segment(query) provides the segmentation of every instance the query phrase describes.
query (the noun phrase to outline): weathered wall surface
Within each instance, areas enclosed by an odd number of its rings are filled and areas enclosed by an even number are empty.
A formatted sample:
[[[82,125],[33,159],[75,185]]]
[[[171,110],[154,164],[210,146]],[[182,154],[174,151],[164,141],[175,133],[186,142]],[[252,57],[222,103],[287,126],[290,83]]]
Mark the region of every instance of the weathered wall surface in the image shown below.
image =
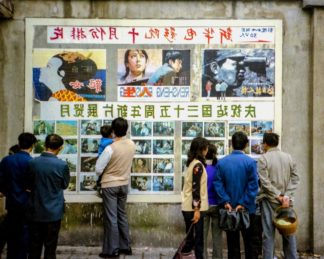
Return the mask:
[[[318,238],[313,231],[313,204],[320,204],[312,201],[313,197],[320,200],[320,195],[313,194],[313,169],[320,163],[313,163],[312,156],[316,151],[312,145],[321,138],[320,134],[312,135],[313,115],[313,85],[312,29],[313,23],[323,23],[323,12],[317,15],[317,19],[312,22],[313,10],[303,10],[301,1],[163,1],[72,1],[59,1],[15,0],[15,16],[12,20],[0,20],[0,156],[5,155],[9,146],[16,142],[17,135],[23,131],[24,111],[25,51],[25,18],[85,18],[128,19],[283,19],[283,88],[282,149],[289,152],[296,158],[301,178],[301,183],[296,199],[296,208],[300,223],[298,233],[298,250],[305,250],[313,248],[313,238]],[[147,246],[175,246],[183,233],[183,223],[179,204],[128,204],[129,218],[134,245]],[[60,240],[61,244],[78,245],[100,245],[102,231],[101,226],[102,213],[100,204],[68,204]],[[324,241],[317,243],[317,251],[323,251]],[[324,42],[323,34],[318,33],[318,42]],[[323,76],[318,72],[317,82],[323,82]],[[316,120],[320,121],[321,116],[317,113]],[[320,174],[320,171],[314,171],[314,174]],[[318,95],[317,104],[321,102]]]

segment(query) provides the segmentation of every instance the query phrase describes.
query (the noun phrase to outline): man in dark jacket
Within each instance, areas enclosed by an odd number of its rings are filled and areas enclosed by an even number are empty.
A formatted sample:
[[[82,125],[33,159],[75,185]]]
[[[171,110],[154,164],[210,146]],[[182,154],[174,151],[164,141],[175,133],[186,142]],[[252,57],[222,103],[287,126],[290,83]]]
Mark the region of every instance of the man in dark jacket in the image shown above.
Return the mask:
[[[29,168],[30,179],[29,186],[31,192],[29,213],[30,221],[30,248],[29,259],[40,259],[43,245],[45,246],[44,258],[49,259],[56,259],[56,251],[59,232],[64,211],[64,199],[63,190],[67,188],[69,183],[70,177],[68,165],[65,161],[59,159],[57,155],[62,149],[64,141],[59,135],[51,134],[46,137],[45,144],[45,151],[38,157],[30,161]]]
[[[25,215],[29,194],[26,190],[26,184],[28,177],[27,173],[28,163],[33,158],[29,155],[32,151],[33,147],[37,140],[33,134],[29,133],[23,133],[19,135],[18,140],[20,151],[12,155],[9,155],[2,160],[0,164],[0,195],[6,196],[6,209],[8,213],[6,217],[6,236],[8,247],[7,254],[7,258],[18,259],[23,259],[27,258],[28,233],[27,228],[27,224]]]

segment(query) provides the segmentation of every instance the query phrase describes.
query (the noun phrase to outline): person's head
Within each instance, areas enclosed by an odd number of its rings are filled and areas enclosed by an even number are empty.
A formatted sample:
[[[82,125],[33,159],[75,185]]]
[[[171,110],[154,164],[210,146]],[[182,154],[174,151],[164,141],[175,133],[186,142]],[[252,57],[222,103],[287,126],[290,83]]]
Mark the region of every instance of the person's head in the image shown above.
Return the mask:
[[[18,144],[14,145],[9,148],[9,150],[8,154],[11,155],[12,155],[18,152],[20,149]]]
[[[113,133],[118,137],[122,137],[126,135],[127,133],[128,127],[128,123],[126,119],[119,117],[113,120],[111,126],[112,124]]]
[[[39,81],[45,84],[49,89],[53,91],[51,87],[61,81],[67,90],[74,90],[69,83],[77,81],[82,82],[92,79],[97,71],[97,66],[95,62],[91,59],[78,52],[63,52],[53,56],[49,61],[46,67],[41,69]]]
[[[189,166],[191,162],[195,159],[197,159],[202,163],[205,165],[206,165],[205,161],[205,157],[208,151],[209,141],[206,139],[202,137],[197,137],[193,139],[190,145],[190,148],[188,152],[188,157],[186,165]]]
[[[112,135],[113,131],[112,126],[108,125],[103,125],[102,127],[101,125],[100,132],[103,138],[110,138],[114,137]]]
[[[64,142],[64,141],[62,137],[56,134],[51,134],[47,136],[45,140],[45,148],[48,152],[49,151],[56,153],[60,153],[58,152],[62,149]]]
[[[165,59],[165,63],[168,63],[176,73],[179,73],[182,68],[182,62],[183,58],[181,52],[179,51],[170,51],[166,53]]]
[[[240,132],[235,132],[232,136],[232,146],[234,150],[239,150],[243,151],[246,147],[249,142],[247,135],[243,132],[239,131]]]
[[[126,78],[129,74],[133,77],[137,77],[144,76],[145,74],[146,65],[148,60],[148,55],[146,51],[145,50],[137,49],[129,49],[125,52],[124,59],[124,63],[126,72],[122,79],[126,79]]]
[[[210,143],[209,143],[208,147],[208,151],[206,155],[206,159],[208,160],[212,160],[212,165],[216,165],[217,161],[217,148],[214,144]]]
[[[140,166],[145,166],[146,165],[146,161],[144,159],[140,158],[138,158],[137,161],[137,165]]]
[[[264,133],[263,138],[263,147],[266,152],[269,148],[276,147],[277,147],[279,143],[279,135],[275,133]]]
[[[21,150],[25,150],[32,149],[34,145],[37,141],[36,137],[32,133],[24,132],[26,133],[21,133],[18,138],[18,143],[19,147]]]

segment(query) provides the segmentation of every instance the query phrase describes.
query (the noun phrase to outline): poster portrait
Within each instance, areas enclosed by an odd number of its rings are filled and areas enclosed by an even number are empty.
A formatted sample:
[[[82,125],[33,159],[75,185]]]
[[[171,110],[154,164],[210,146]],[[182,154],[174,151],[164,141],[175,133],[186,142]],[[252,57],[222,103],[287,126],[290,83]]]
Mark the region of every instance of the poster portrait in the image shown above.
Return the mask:
[[[239,49],[207,49],[203,50],[203,62],[202,85],[202,97],[216,97],[217,101],[226,97],[273,97],[275,94],[275,53],[274,49],[261,49],[241,48]]]
[[[105,50],[93,50],[57,49],[34,49],[33,54],[33,74],[34,98],[41,101],[104,101],[106,98],[106,54]]]
[[[162,58],[162,54],[161,50],[157,49],[118,49],[118,70],[117,68],[118,76],[118,85],[136,85],[140,86],[142,85],[146,85],[150,77],[157,69],[161,63]]]

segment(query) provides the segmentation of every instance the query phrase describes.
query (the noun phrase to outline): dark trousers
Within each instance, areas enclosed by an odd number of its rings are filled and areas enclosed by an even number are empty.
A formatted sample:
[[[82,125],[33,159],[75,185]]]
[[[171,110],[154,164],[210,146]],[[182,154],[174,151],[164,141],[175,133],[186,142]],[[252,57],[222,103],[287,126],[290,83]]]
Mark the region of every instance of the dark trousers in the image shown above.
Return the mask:
[[[6,214],[0,224],[0,255],[1,253],[4,248],[6,243],[7,243],[8,235],[8,218]]]
[[[239,259],[241,258],[240,249],[240,232],[241,232],[243,238],[245,253],[245,258],[248,259],[257,259],[258,257],[258,253],[256,248],[255,250],[255,246],[253,243],[254,239],[253,238],[254,233],[255,216],[254,214],[250,214],[250,227],[246,229],[242,229],[241,231],[228,231],[226,233],[227,238],[228,254],[228,259]]]
[[[7,238],[7,245],[8,243],[7,252],[7,259],[27,259],[28,237],[28,228],[25,216],[25,212],[21,210],[8,210],[8,213],[6,217],[6,224],[5,228],[7,232],[5,234]]]
[[[56,259],[56,247],[57,249],[58,236],[61,224],[61,220],[53,222],[31,222],[29,228],[30,233],[29,254],[28,259],[40,259],[41,257],[43,245],[45,246],[44,255],[44,259]]]
[[[182,251],[183,252],[190,252],[193,248],[197,259],[204,259],[204,212],[200,212],[201,216],[199,220],[192,228],[186,240],[186,243]],[[191,225],[194,214],[194,212],[188,211],[182,211],[182,215],[183,214],[186,227],[186,233],[188,232]]]

